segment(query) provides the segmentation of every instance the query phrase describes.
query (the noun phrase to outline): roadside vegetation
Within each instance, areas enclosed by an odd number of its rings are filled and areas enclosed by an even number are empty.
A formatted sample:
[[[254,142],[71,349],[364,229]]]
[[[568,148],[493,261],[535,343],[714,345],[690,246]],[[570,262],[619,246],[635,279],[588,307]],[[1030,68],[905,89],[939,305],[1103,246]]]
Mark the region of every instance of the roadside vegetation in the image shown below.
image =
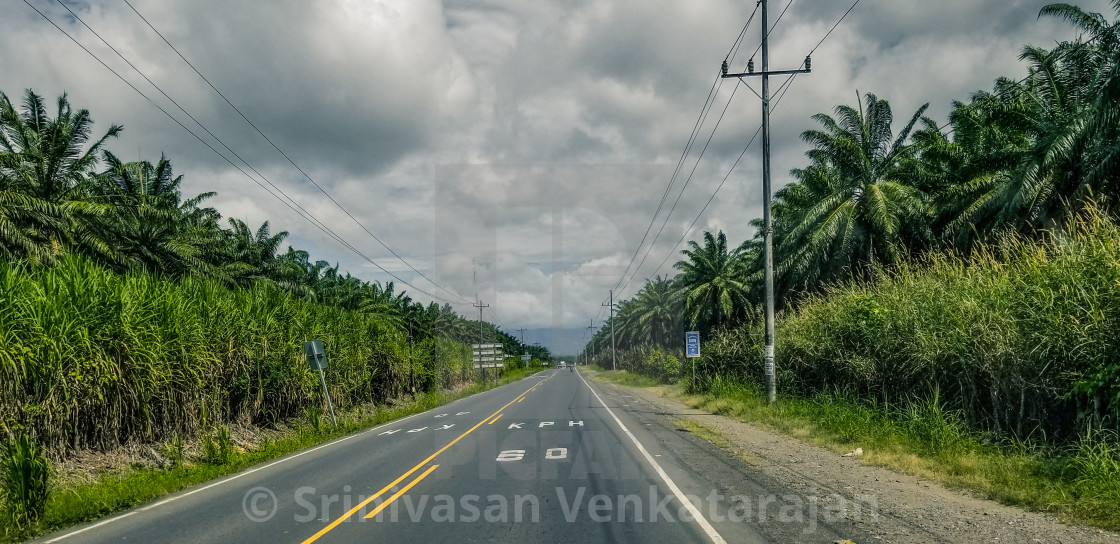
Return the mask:
[[[90,111],[73,107],[64,94],[52,105],[30,89],[16,103],[0,91],[0,539],[10,539],[86,519],[319,440],[315,435],[249,455],[232,448],[231,425],[276,429],[306,417],[325,417],[323,392],[303,353],[302,342],[320,338],[328,354],[327,382],[332,400],[340,411],[444,395],[477,385],[482,375],[472,367],[470,344],[480,340],[501,344],[507,354],[529,353],[537,363],[550,359],[546,349],[524,345],[493,325],[469,321],[448,304],[421,304],[390,283],[364,281],[289,245],[283,250],[287,232],[273,232],[267,221],[254,228],[204,205],[214,194],[183,195],[183,176],[175,176],[170,160],[123,162],[107,148],[124,127],[114,126],[97,133]],[[85,493],[58,487],[52,466],[84,451],[104,452],[131,445],[159,445],[184,468],[188,464],[186,443],[201,445],[191,468],[146,474]],[[78,501],[66,507],[79,515],[58,514],[57,501]],[[377,422],[359,418],[352,426]]]
[[[322,410],[310,408],[300,417],[285,421],[281,427],[273,429],[251,447],[242,447],[233,443],[228,425],[213,425],[188,443],[177,433],[159,447],[164,463],[160,466],[126,466],[90,477],[52,483],[53,490],[48,497],[44,492],[36,517],[0,532],[0,542],[15,542],[118,512],[159,498],[185,488],[246,469],[258,464],[409,415],[431,409],[455,400],[522,379],[543,369],[538,360],[527,369],[510,369],[484,383],[475,383],[453,391],[432,391],[420,395],[413,401],[402,401],[394,406],[384,405],[353,406],[338,413],[338,427],[334,427]]]
[[[817,128],[805,131],[808,164],[791,172],[794,181],[777,193],[773,210],[777,307],[776,364],[780,402],[768,407],[758,393],[763,383],[762,236],[733,246],[722,232],[707,233],[684,249],[674,277],[650,279],[633,297],[618,303],[615,315],[589,342],[584,352],[595,365],[609,369],[612,323],[619,368],[664,383],[678,383],[697,406],[767,424],[782,431],[843,447],[863,447],[867,459],[978,491],[994,498],[1120,530],[1120,438],[1120,226],[1116,195],[1120,193],[1120,23],[1066,4],[1045,6],[1039,16],[1063,18],[1082,34],[1050,48],[1024,47],[1027,78],[998,78],[994,87],[955,104],[946,124],[925,117],[925,106],[908,115],[897,134],[889,102],[872,94],[812,118]],[[684,359],[684,330],[700,330],[703,341],[702,358]]]

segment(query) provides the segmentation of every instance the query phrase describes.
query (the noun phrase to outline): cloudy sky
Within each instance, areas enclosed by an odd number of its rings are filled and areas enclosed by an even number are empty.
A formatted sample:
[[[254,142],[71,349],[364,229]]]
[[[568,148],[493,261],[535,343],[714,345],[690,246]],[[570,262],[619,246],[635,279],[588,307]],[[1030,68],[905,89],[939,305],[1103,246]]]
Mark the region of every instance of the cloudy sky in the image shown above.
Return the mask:
[[[224,215],[290,232],[290,243],[368,280],[394,281],[380,266],[416,287],[405,287],[418,300],[448,299],[470,317],[476,296],[491,306],[485,318],[504,327],[578,331],[605,318],[608,289],[628,298],[655,274],[672,274],[676,243],[722,228],[734,244],[753,234],[746,223],[761,214],[760,143],[752,145],[737,168],[730,168],[760,126],[760,100],[730,79],[718,86],[711,111],[644,245],[639,246],[669,183],[724,58],[756,5],[750,0],[295,0],[130,0],[95,0],[26,0],[151,99],[144,99],[21,0],[0,3],[0,89],[15,100],[29,87],[50,100],[66,91],[73,105],[89,109],[102,132],[113,122],[126,128],[108,147],[124,160],[170,158],[188,194],[217,190],[213,205]],[[1023,0],[863,0],[813,55],[813,73],[794,80],[772,114],[774,189],[790,181],[786,172],[805,163],[801,132],[814,126],[809,117],[870,91],[889,100],[900,121],[928,102],[930,116],[943,123],[953,100],[962,100],[1002,76],[1021,77],[1026,70],[1016,57],[1024,44],[1047,46],[1074,35],[1062,21],[1036,18],[1044,2]],[[851,0],[794,0],[771,34],[771,69],[794,69],[851,5]],[[256,171],[376,264],[371,264],[322,232],[167,117],[154,101],[248,173]],[[362,224],[353,221],[251,127],[146,25],[139,12],[294,162]],[[760,43],[760,18],[756,16],[731,66],[741,70]],[[93,34],[100,35],[223,143],[216,142]],[[1106,0],[1084,0],[1077,5],[1115,17]],[[788,2],[770,1],[771,24]],[[701,210],[726,175],[726,182],[702,216]],[[622,276],[633,255],[643,265]],[[395,251],[399,259],[367,233],[367,229]]]

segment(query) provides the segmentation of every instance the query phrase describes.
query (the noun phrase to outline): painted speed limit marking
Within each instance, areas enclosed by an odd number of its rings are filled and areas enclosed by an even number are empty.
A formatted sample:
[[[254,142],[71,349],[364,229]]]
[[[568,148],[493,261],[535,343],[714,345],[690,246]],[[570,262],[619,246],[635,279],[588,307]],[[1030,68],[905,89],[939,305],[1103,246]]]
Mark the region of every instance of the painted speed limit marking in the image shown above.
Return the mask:
[[[499,462],[519,461],[524,458],[526,450],[505,450],[501,452],[495,460]],[[545,451],[545,459],[550,460],[559,460],[566,459],[568,454],[567,448],[551,448]]]

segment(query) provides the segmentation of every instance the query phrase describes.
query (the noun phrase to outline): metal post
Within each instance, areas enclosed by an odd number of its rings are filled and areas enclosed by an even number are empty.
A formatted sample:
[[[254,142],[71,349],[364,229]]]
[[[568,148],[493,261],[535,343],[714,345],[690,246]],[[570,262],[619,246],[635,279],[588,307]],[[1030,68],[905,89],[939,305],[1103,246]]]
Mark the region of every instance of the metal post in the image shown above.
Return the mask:
[[[613,314],[614,307],[613,306],[613,288],[610,292],[610,298],[609,303],[611,324],[610,325],[611,344],[612,366],[612,371],[616,370],[615,347],[614,325]],[[609,304],[604,304],[602,305],[606,306]]]
[[[337,428],[337,423],[333,409],[333,406],[329,394],[325,380],[325,377],[321,366],[318,370],[319,375],[323,389],[325,398],[327,402],[332,421],[332,425]]]
[[[478,308],[480,317],[479,320],[480,324],[479,355],[482,380],[486,382],[486,369],[481,356],[483,342],[483,309],[489,307],[489,305],[484,305],[480,299],[479,302],[473,306]]]
[[[408,335],[409,349],[410,377],[409,381],[411,398],[415,401],[415,395],[416,391],[414,375],[413,347],[412,324],[410,322],[409,327],[409,337]]]
[[[586,350],[587,354],[586,359],[587,363],[591,363],[593,360],[593,355],[591,351],[593,347],[594,338],[593,325],[593,320],[589,320],[589,325],[587,328],[591,336]]]
[[[762,76],[762,127],[761,131],[763,150],[763,207],[765,318],[765,337],[764,368],[767,384],[768,401],[772,403],[776,401],[775,350],[775,303],[773,261],[773,232],[771,208],[772,198],[770,164],[770,107],[769,76],[775,74],[794,74],[811,72],[810,58],[806,57],[804,69],[775,71],[769,71],[768,54],[768,34],[769,30],[767,0],[760,0],[762,24],[762,70],[759,74],[753,71],[753,58],[748,65],[748,72],[728,74],[728,62],[724,60],[721,77],[726,78],[740,78],[750,76]]]
[[[765,360],[764,364],[768,393],[768,402],[773,403],[776,399],[776,383],[774,362],[775,340],[775,317],[773,263],[773,233],[771,207],[770,138],[769,123],[770,111],[768,51],[768,31],[767,0],[761,0],[762,36],[761,52],[762,56],[762,97],[763,117],[762,121],[763,155],[763,214],[765,249],[764,279],[765,287]]]

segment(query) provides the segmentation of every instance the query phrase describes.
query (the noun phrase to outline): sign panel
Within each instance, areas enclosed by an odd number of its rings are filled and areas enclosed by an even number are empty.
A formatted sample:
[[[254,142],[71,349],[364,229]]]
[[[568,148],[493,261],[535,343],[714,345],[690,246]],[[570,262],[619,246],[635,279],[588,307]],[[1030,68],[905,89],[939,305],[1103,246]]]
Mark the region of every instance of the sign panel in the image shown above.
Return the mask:
[[[504,358],[500,357],[481,357],[477,356],[472,359],[473,362],[485,362],[500,361],[504,361]]]
[[[478,349],[488,349],[501,348],[503,344],[472,344],[472,348],[477,350]]]
[[[527,354],[523,354],[521,358],[522,361],[526,361],[527,362],[531,360],[531,355]]]
[[[491,363],[485,363],[483,364],[473,364],[473,368],[477,369],[494,368],[501,368],[505,366],[503,364]]]
[[[311,369],[314,370],[322,369],[327,367],[327,360],[321,340],[314,340],[312,341],[304,342],[304,349]]]
[[[700,335],[699,331],[690,331],[685,333],[686,358],[691,358],[700,357]]]

